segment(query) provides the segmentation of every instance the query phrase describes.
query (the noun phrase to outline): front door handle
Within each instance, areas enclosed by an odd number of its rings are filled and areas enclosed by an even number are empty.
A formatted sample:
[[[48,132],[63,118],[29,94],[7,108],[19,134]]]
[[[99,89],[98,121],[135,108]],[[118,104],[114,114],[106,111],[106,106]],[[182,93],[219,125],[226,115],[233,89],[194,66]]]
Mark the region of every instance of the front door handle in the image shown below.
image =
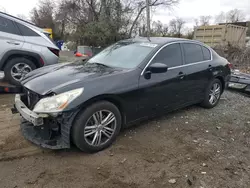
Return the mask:
[[[183,72],[179,72],[178,76],[180,79],[184,79],[185,75]]]
[[[13,41],[7,41],[8,44],[15,45],[20,45],[20,43]]]

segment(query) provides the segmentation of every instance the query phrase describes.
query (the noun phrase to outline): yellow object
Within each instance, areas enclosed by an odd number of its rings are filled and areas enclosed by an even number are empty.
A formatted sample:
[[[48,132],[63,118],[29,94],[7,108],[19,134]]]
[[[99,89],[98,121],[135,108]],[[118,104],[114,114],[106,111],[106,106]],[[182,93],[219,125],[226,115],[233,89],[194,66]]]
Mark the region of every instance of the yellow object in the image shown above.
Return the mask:
[[[53,38],[52,29],[50,28],[44,28],[44,32],[45,31],[49,32],[49,35],[52,40]]]

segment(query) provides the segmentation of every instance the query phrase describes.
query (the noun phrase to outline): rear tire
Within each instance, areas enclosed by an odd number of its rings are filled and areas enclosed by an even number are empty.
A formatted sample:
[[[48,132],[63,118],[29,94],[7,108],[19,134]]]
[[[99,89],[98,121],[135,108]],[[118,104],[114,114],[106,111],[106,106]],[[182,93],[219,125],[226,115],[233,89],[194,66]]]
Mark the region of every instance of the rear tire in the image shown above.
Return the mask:
[[[74,122],[72,130],[72,138],[75,145],[81,150],[85,152],[92,153],[100,151],[110,146],[114,142],[120,131],[121,127],[121,115],[119,109],[113,104],[107,101],[101,101],[96,103],[95,103],[88,107],[83,111],[78,114]],[[101,111],[102,115],[99,115]],[[105,127],[105,121],[107,125]],[[108,124],[108,122],[112,122]]]
[[[223,90],[221,81],[219,79],[215,79],[211,82],[210,83],[205,92],[205,98],[203,102],[201,104],[202,107],[210,109],[211,108],[215,107],[218,103],[219,101]]]
[[[4,67],[5,78],[10,84],[15,85],[20,85],[20,82],[24,75],[30,72],[35,69],[36,69],[36,67],[34,63],[28,59],[23,57],[19,57],[11,59],[6,63],[5,69]]]

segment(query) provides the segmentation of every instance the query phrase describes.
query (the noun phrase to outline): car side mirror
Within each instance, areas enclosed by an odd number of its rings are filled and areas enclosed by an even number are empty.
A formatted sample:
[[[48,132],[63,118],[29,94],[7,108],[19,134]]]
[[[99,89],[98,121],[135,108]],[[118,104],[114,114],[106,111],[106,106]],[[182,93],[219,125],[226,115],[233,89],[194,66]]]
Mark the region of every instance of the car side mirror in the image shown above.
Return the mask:
[[[164,73],[168,71],[168,66],[166,64],[162,63],[154,63],[150,65],[147,69],[147,71],[150,71],[152,73]]]

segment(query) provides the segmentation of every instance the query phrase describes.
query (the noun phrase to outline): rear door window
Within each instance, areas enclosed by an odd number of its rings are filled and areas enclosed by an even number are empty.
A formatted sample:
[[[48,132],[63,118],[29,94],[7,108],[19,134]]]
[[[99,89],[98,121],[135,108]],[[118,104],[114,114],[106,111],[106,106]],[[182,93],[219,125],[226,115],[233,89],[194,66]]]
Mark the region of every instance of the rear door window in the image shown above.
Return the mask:
[[[0,31],[3,32],[9,33],[11,34],[20,35],[20,32],[16,26],[13,21],[0,16]]]
[[[189,43],[186,43],[182,44],[183,46],[185,60],[186,64],[188,64],[204,61],[203,53],[202,48],[200,45],[196,44]]]
[[[180,44],[172,44],[168,46],[167,46],[160,51],[153,60],[152,63],[162,63],[166,64],[169,68],[178,66],[182,65],[182,56]]]

